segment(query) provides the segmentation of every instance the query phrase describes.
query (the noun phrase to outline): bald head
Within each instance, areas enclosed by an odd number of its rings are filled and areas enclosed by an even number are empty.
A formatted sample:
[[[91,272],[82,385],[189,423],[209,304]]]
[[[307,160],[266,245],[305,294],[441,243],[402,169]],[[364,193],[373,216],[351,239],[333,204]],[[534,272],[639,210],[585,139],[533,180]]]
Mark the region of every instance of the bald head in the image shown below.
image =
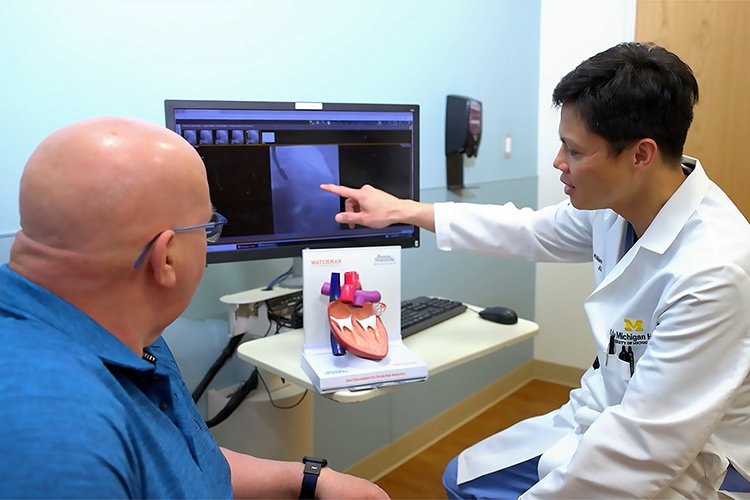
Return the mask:
[[[178,237],[169,229],[209,222],[211,210],[205,167],[195,149],[179,136],[163,127],[132,119],[104,117],[73,124],[54,132],[39,145],[28,161],[21,178],[20,193],[21,230],[16,235],[8,265],[15,271],[78,307],[137,353],[156,339],[164,327],[175,319],[187,306],[201,278],[205,264],[205,234],[200,231],[184,232]],[[150,240],[147,263],[137,269],[132,264]]]
[[[20,217],[23,236],[39,245],[84,256],[106,255],[133,244],[143,244],[157,232],[178,224],[181,214],[197,203],[204,203],[207,214],[210,208],[203,164],[193,147],[176,134],[163,127],[147,122],[125,118],[105,117],[81,122],[65,127],[51,134],[34,151],[23,172],[20,188]]]

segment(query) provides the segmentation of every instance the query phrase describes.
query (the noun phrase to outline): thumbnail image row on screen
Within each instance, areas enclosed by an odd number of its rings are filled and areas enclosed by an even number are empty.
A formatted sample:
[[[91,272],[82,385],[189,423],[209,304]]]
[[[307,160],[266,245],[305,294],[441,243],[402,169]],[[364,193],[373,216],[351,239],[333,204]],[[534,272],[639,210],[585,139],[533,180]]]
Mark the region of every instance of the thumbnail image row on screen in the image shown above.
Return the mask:
[[[262,131],[251,129],[244,130],[240,129],[182,129],[182,135],[191,145],[225,145],[256,144],[275,143],[275,132],[271,131]]]

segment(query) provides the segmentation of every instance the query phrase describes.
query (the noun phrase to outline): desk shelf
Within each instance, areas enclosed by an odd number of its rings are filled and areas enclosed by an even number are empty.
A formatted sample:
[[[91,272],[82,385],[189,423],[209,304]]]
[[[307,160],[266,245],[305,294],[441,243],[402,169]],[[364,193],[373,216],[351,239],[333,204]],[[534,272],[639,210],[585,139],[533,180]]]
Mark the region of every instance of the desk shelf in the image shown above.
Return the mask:
[[[475,311],[470,308],[462,314],[403,339],[405,345],[420,359],[428,365],[428,376],[433,376],[441,372],[484,356],[503,348],[523,341],[537,335],[539,328],[536,323],[522,319],[513,325],[497,324],[480,318]],[[239,346],[238,353],[239,358],[287,381],[314,391],[314,386],[301,367],[301,359],[303,344],[303,331],[299,329],[289,331],[270,337],[249,341]],[[341,390],[325,396],[338,402],[347,403],[364,401],[398,389],[398,385],[362,391]]]

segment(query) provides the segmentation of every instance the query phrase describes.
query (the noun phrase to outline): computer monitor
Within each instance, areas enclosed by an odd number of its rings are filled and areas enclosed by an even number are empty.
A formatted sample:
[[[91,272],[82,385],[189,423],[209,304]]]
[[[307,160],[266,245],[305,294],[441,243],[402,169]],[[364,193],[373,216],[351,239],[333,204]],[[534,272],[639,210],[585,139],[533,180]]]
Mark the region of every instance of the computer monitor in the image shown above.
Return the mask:
[[[420,246],[418,226],[398,224],[381,229],[372,229],[358,226],[353,229],[334,221],[335,214],[344,210],[343,200],[318,188],[321,183],[334,183],[354,187],[370,184],[401,198],[419,199],[419,109],[418,105],[165,100],[166,125],[193,145],[204,161],[213,206],[229,220],[217,242],[208,244],[207,263],[214,263],[301,256],[302,249],[362,246],[398,245],[404,248]]]

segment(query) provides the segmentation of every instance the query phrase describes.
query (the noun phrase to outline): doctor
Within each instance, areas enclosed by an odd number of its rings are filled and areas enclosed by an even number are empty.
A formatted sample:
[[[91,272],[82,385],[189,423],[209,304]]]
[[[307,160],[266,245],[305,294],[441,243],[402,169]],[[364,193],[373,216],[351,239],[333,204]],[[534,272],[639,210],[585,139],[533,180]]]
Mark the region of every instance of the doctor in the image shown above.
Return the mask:
[[[358,190],[327,184],[321,188],[346,198],[347,211],[336,215],[337,222],[381,227],[400,221],[435,231],[440,249],[491,252],[500,257],[552,262],[592,262],[596,286],[584,304],[598,355],[565,405],[550,414],[528,419],[465,450],[448,465],[443,480],[449,497],[537,498],[716,497],[720,489],[742,491],[750,474],[750,225],[724,192],[710,180],[698,160],[681,155],[698,97],[698,86],[690,68],[671,52],[652,44],[622,43],[590,58],[563,78],[553,92],[553,102],[561,108],[559,132],[562,145],[553,163],[570,200],[539,210],[457,203],[428,204],[398,199],[367,185]]]

